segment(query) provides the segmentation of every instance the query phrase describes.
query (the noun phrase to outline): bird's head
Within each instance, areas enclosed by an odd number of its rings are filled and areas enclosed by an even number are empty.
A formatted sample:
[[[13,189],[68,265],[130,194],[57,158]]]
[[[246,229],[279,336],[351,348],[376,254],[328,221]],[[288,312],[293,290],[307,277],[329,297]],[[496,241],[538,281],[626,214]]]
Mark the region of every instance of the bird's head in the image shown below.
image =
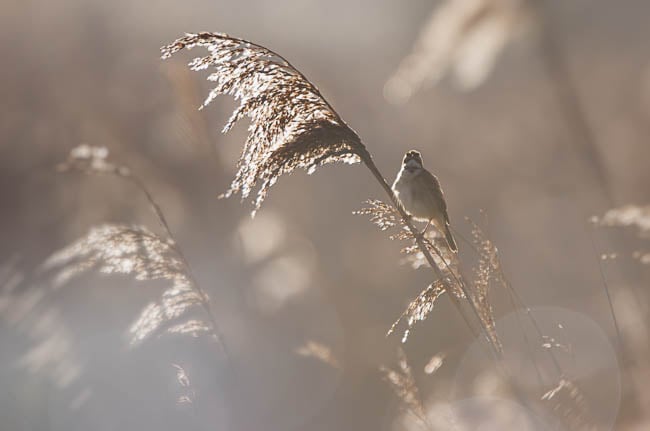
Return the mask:
[[[423,164],[421,155],[418,151],[414,150],[409,150],[405,155],[403,159],[403,166],[408,169],[422,168]]]

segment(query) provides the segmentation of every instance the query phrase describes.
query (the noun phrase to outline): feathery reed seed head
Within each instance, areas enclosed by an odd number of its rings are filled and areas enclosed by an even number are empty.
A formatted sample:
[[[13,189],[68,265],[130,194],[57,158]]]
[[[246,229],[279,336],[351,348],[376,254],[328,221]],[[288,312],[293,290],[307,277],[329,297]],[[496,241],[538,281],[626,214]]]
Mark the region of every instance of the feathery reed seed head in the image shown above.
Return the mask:
[[[168,241],[141,226],[132,226],[107,224],[92,228],[88,234],[52,255],[43,265],[43,269],[55,272],[54,279],[55,285],[65,284],[72,278],[92,269],[97,269],[104,274],[123,274],[132,275],[137,281],[166,280],[172,284],[163,292],[159,301],[152,302],[144,308],[129,330],[130,342],[135,345],[161,330],[176,334],[181,333],[195,336],[212,330],[210,323],[203,319],[190,319],[190,310],[200,306],[204,299],[197,290],[182,261]]]
[[[260,184],[253,213],[260,207],[269,189],[281,175],[291,173],[297,168],[304,168],[310,173],[320,166],[332,162],[356,163],[368,154],[355,131],[351,130],[322,96],[316,87],[288,62],[274,52],[245,40],[218,33],[203,32],[196,34],[189,34],[160,49],[165,60],[184,48],[205,47],[210,53],[206,56],[196,58],[189,63],[190,69],[197,71],[212,67],[214,71],[207,79],[216,83],[201,107],[204,107],[220,94],[230,95],[240,102],[222,132],[228,132],[236,122],[246,116],[251,120],[248,136],[238,164],[238,171],[230,187],[222,196],[227,197],[240,192],[242,199],[247,198],[255,187]]]

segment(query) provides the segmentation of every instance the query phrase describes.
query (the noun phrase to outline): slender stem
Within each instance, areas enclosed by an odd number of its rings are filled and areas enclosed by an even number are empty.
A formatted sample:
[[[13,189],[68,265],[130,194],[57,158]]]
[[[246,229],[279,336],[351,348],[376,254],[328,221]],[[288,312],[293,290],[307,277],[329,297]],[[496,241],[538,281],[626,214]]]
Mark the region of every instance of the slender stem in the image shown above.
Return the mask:
[[[508,296],[512,307],[513,307],[515,316],[517,321],[517,324],[521,329],[524,341],[526,345],[532,363],[535,369],[539,385],[543,387],[545,384],[543,380],[541,372],[536,359],[534,351],[533,346],[527,334],[520,315],[521,310],[516,306],[514,296],[512,292],[508,291]]]
[[[589,234],[593,251],[597,260],[598,266],[609,307],[617,337],[617,346],[620,354],[622,355],[622,339],[616,315],[610,293],[609,288],[600,257],[599,257],[594,237],[592,232],[590,229]]]

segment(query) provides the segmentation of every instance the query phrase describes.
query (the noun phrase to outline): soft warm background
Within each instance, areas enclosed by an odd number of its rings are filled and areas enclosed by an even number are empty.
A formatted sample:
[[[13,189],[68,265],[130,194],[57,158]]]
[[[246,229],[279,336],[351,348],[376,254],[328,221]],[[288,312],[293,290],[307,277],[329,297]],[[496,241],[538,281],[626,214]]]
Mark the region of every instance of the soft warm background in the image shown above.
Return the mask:
[[[393,179],[405,150],[417,148],[444,186],[453,226],[468,238],[465,215],[486,224],[479,210],[487,212],[489,234],[498,246],[510,280],[530,307],[560,307],[596,338],[594,356],[610,358],[617,342],[603,287],[603,276],[609,284],[626,343],[623,357],[606,359],[613,387],[620,378],[622,393],[603,397],[593,410],[618,418],[614,429],[646,429],[650,424],[650,371],[647,346],[648,269],[628,257],[639,245],[630,231],[592,231],[586,220],[616,205],[650,202],[650,56],[648,52],[650,5],[646,0],[615,2],[600,0],[549,1],[552,18],[570,62],[570,70],[605,162],[613,200],[607,200],[571,144],[572,136],[534,46],[534,30],[509,45],[485,84],[470,93],[459,92],[448,80],[420,92],[404,105],[390,105],[382,95],[384,83],[411,47],[437,1],[304,1],[124,1],[68,0],[56,2],[8,0],[0,8],[0,203],[0,258],[5,272],[30,274],[48,255],[86,233],[93,225],[110,222],[139,223],[157,229],[146,200],[137,190],[116,178],[55,173],[55,166],[79,143],[108,147],[112,159],[136,171],[161,205],[202,286],[208,291],[236,367],[237,387],[223,394],[223,359],[201,340],[176,337],[153,338],[137,349],[129,349],[125,333],[141,308],[159,294],[161,285],[117,276],[84,276],[57,290],[41,281],[3,298],[0,310],[0,428],[4,430],[126,430],[229,429],[233,422],[248,430],[375,430],[395,427],[399,403],[380,377],[379,365],[392,363],[398,338],[385,338],[386,331],[412,298],[429,283],[428,273],[400,266],[399,247],[353,211],[369,198],[385,198],[367,170],[358,166],[324,167],[311,176],[301,173],[280,179],[255,219],[249,217],[250,204],[215,198],[229,185],[246,131],[243,124],[224,137],[219,132],[235,104],[223,97],[202,112],[196,111],[208,89],[201,75],[187,71],[183,55],[161,63],[158,48],[188,31],[220,31],[255,41],[281,53],[310,78],[366,143],[385,175]],[[471,336],[447,300],[440,302],[431,317],[414,331],[405,347],[427,405],[458,400],[485,389],[462,372]],[[338,369],[295,353],[310,340],[329,346],[339,362]],[[183,392],[172,363],[185,367],[196,393],[193,406],[176,403]],[[433,376],[422,371],[431,356],[446,353],[444,366]],[[494,292],[497,316],[510,310],[505,295]],[[599,270],[599,255],[617,251],[619,258],[602,262],[604,277]],[[460,249],[472,254],[461,240]]]

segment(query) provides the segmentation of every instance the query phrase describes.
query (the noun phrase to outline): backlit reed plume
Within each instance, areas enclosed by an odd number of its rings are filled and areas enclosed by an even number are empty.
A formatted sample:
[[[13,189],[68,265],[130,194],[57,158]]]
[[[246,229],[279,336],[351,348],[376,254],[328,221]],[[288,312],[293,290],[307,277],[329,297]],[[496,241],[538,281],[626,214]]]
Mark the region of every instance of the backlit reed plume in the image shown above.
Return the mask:
[[[67,283],[72,277],[92,269],[104,274],[121,274],[130,275],[139,281],[166,280],[171,286],[165,289],[160,299],[147,305],[130,328],[130,343],[138,343],[161,329],[174,333],[189,333],[194,335],[211,330],[209,324],[203,320],[186,319],[193,307],[200,307],[202,298],[193,287],[182,263],[168,242],[144,227],[106,224],[94,227],[83,237],[53,254],[44,264],[44,269],[55,271],[54,277],[55,283],[59,285]]]
[[[432,284],[425,289],[409,304],[407,308],[392,325],[387,334],[390,335],[397,330],[399,324],[405,319],[407,328],[403,331],[402,342],[406,342],[412,328],[417,322],[425,320],[433,309],[438,298],[445,292],[441,282],[437,281]]]
[[[127,180],[145,194],[165,234],[160,236],[141,226],[133,225],[107,224],[91,228],[88,234],[52,255],[45,263],[43,269],[56,272],[54,279],[56,284],[64,284],[72,277],[89,270],[97,270],[102,273],[132,275],[136,280],[147,281],[164,280],[170,284],[162,293],[159,300],[149,303],[129,329],[130,343],[136,344],[157,333],[164,332],[197,336],[204,333],[211,336],[227,354],[211,310],[208,296],[198,285],[193,277],[188,263],[173,237],[171,230],[162,211],[141,181],[126,167],[108,161],[108,152],[105,148],[82,145],[71,150],[67,160],[58,167],[60,171],[76,170],[91,174],[108,174]],[[196,312],[199,307],[204,313]]]
[[[227,131],[244,116],[250,117],[249,133],[238,166],[239,170],[225,197],[238,193],[247,198],[254,187],[260,185],[253,213],[259,208],[269,189],[281,175],[302,167],[310,172],[320,165],[333,162],[363,162],[389,196],[395,213],[388,217],[391,205],[383,204],[382,211],[386,212],[386,223],[395,223],[398,218],[404,229],[400,238],[411,238],[416,247],[409,252],[421,254],[446,290],[461,288],[475,317],[483,324],[479,311],[463,282],[448,269],[451,261],[447,262],[439,248],[417,231],[404,211],[357,134],[348,127],[311,82],[281,56],[257,44],[218,33],[189,34],[162,48],[162,58],[166,59],[184,48],[205,47],[209,52],[208,56],[194,58],[188,65],[192,70],[202,70],[212,66],[214,72],[207,78],[217,83],[202,106],[208,104],[219,94],[233,95],[240,103],[223,130]],[[496,357],[500,354],[499,344],[494,342],[488,328],[482,328]],[[457,299],[450,295],[459,312],[465,313]]]
[[[474,289],[475,301],[480,312],[480,317],[483,321],[485,327],[489,329],[490,335],[495,342],[499,342],[496,329],[492,307],[489,296],[492,285],[495,285],[507,288],[502,272],[497,248],[476,223],[470,222],[472,229],[472,239],[475,247],[479,253],[479,259],[477,267],[474,270]]]
[[[195,58],[189,65],[192,70],[203,70],[212,66],[214,71],[207,79],[216,83],[202,106],[204,107],[221,94],[231,95],[241,103],[222,130],[225,134],[244,116],[250,119],[249,133],[238,165],[239,169],[230,187],[222,196],[227,197],[239,192],[243,199],[248,197],[254,188],[259,184],[259,190],[254,204],[257,211],[271,187],[281,175],[302,167],[311,173],[320,165],[335,162],[355,163],[359,161],[359,156],[365,154],[365,149],[356,133],[348,127],[321,95],[317,88],[283,58],[268,49],[244,40],[217,33],[189,34],[162,48],[162,58],[167,59],[183,48],[206,47],[210,55]]]
[[[409,55],[404,58],[398,68],[386,83],[384,90],[385,97],[391,102],[398,103],[406,101],[421,87],[434,84],[448,74],[452,75],[459,86],[464,89],[471,89],[478,86],[486,79],[493,67],[499,54],[509,40],[518,33],[527,21],[525,4],[525,0],[447,0],[436,8],[423,28]]]

